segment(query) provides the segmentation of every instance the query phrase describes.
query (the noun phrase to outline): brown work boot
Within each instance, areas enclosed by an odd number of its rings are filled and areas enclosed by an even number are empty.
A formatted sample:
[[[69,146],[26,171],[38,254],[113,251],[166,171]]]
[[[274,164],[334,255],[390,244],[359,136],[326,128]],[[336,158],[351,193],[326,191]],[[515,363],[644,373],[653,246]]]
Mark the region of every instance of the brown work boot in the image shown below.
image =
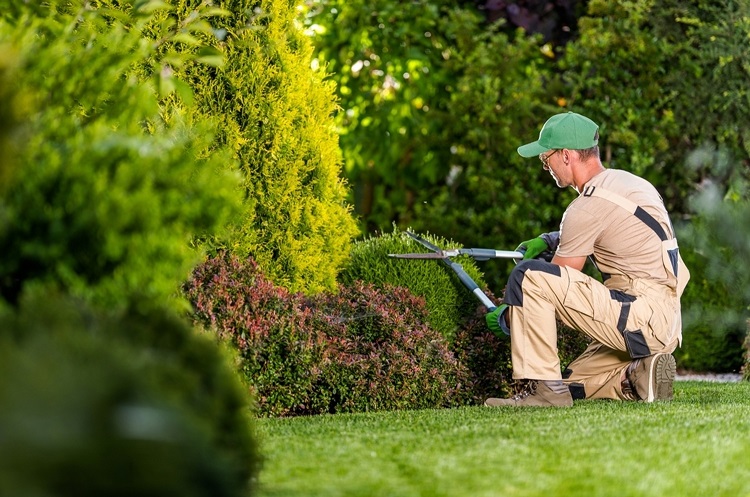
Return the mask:
[[[633,361],[626,370],[626,377],[632,393],[640,400],[647,402],[663,400],[671,400],[673,396],[673,383],[676,373],[676,362],[672,354],[658,353],[647,357]]]
[[[483,405],[493,407],[511,406],[514,407],[571,407],[573,403],[572,397],[566,385],[564,388],[564,393],[556,393],[543,380],[525,380],[525,383],[516,395],[506,399],[488,398]]]

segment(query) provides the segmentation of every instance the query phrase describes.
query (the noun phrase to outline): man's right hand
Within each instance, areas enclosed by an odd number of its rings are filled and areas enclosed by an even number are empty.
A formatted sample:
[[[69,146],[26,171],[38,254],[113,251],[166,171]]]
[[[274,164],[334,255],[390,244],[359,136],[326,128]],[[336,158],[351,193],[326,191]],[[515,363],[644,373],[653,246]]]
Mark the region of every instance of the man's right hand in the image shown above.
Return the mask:
[[[535,259],[544,252],[550,250],[550,248],[545,240],[541,237],[535,237],[537,238],[522,242],[515,250],[524,253],[523,260],[531,259]]]

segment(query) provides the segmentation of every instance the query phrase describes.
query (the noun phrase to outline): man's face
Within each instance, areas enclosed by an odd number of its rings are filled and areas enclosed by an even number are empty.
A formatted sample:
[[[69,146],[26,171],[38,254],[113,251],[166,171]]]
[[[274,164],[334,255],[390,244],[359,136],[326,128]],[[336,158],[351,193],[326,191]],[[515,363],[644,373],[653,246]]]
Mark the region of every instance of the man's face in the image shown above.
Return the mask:
[[[543,169],[549,172],[554,179],[559,188],[564,188],[573,185],[570,169],[567,164],[563,164],[560,152],[563,150],[555,150],[539,155],[540,159],[543,165]]]

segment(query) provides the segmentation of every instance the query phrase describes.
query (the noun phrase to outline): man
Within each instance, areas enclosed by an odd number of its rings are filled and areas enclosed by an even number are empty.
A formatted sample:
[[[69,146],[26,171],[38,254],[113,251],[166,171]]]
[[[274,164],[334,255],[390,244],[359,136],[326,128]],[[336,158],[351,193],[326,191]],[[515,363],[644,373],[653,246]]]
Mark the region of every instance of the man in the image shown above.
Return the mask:
[[[521,244],[520,249],[525,251],[524,259],[513,269],[507,284],[503,304],[486,316],[489,328],[495,332],[503,331],[511,336],[513,377],[524,385],[519,393],[508,399],[486,399],[486,406],[572,406],[574,399],[610,399],[651,401],[672,399],[676,365],[672,353],[681,341],[681,319],[680,296],[690,274],[682,262],[667,211],[659,194],[649,182],[628,172],[604,168],[599,157],[597,124],[582,115],[568,112],[552,116],[542,127],[538,140],[518,148],[518,153],[525,158],[537,156],[560,188],[573,187],[579,194],[563,214],[559,232],[547,233]],[[557,319],[589,336],[593,342],[562,374],[557,351]],[[589,256],[602,274],[603,283],[580,272]],[[555,254],[549,263],[537,258],[545,250]]]

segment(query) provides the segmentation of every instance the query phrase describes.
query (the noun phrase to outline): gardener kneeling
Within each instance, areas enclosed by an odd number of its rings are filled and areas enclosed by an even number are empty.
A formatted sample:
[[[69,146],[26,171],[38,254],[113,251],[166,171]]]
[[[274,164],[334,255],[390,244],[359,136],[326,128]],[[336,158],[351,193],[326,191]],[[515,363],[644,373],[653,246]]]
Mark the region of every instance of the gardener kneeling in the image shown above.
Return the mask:
[[[658,192],[648,181],[625,171],[604,168],[599,157],[597,124],[580,114],[568,112],[552,116],[542,127],[538,140],[518,148],[518,153],[525,158],[537,156],[560,188],[572,187],[580,194],[564,211],[559,232],[543,234],[520,245],[525,257],[512,271],[506,289],[503,304],[485,317],[491,331],[510,335],[514,379],[521,380],[523,387],[510,399],[486,399],[486,406],[572,406],[574,399],[611,399],[651,401],[672,399],[676,364],[672,353],[681,342],[681,320],[680,297],[690,274],[682,261],[667,210]],[[589,336],[593,342],[562,374],[557,351],[557,319]],[[580,272],[589,256],[602,274],[603,283]],[[550,262],[536,258],[546,250],[555,253]]]

